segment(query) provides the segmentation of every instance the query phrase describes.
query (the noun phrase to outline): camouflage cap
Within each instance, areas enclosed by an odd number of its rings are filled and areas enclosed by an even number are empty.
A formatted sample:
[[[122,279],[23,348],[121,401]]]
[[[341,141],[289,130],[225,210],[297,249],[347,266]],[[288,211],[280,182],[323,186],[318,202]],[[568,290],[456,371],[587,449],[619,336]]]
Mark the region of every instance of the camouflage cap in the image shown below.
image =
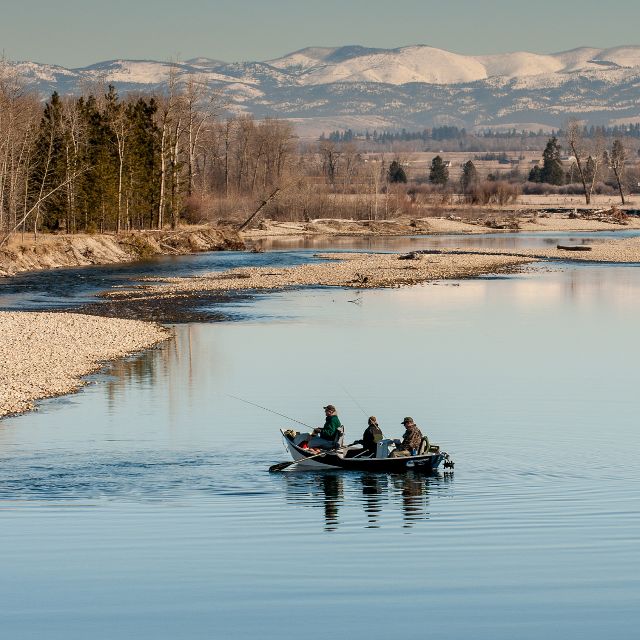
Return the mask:
[[[325,411],[331,411],[335,412],[336,410],[335,406],[330,404],[324,407],[323,407]]]
[[[405,417],[401,424],[414,424],[414,422],[413,418],[409,417]]]

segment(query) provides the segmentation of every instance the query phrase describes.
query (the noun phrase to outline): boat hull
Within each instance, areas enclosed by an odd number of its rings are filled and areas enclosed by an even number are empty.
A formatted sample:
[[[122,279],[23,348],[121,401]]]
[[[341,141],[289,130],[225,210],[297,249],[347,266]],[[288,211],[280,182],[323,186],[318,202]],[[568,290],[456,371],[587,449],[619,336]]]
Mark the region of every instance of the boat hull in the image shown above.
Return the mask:
[[[314,457],[313,453],[297,446],[288,438],[284,436],[285,443],[293,459],[299,463],[294,466],[297,468],[323,470],[334,469],[350,470],[364,472],[399,473],[411,472],[434,473],[445,459],[445,453],[431,453],[418,456],[391,458],[349,458],[333,453],[328,453],[320,457]]]

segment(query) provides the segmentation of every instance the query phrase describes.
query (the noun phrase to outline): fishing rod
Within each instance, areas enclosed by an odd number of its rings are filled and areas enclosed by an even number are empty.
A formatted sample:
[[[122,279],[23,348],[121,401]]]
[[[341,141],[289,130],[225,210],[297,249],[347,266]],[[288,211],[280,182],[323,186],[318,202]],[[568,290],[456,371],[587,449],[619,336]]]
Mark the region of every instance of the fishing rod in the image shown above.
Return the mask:
[[[314,428],[301,421],[281,413],[275,411],[268,408],[247,400],[231,394],[226,394],[227,396],[235,399],[249,405],[259,408],[263,410],[279,416],[296,423],[306,427],[309,429],[314,430]]]

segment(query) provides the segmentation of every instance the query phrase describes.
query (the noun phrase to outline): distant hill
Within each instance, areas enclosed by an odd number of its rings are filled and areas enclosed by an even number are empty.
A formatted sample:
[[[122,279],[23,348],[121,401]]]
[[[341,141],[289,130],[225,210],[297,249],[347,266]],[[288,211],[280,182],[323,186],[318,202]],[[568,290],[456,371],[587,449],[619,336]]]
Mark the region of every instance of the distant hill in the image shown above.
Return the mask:
[[[201,76],[214,88],[225,92],[230,110],[239,113],[290,118],[308,132],[350,127],[355,129],[416,128],[447,124],[462,127],[558,127],[570,116],[577,116],[591,124],[611,124],[640,121],[640,46],[626,46],[604,49],[586,47],[549,55],[521,52],[482,56],[466,56],[423,45],[388,50],[351,46],[332,48],[307,48],[270,61],[231,63],[205,58],[196,58],[177,65],[178,76],[185,77],[191,74]],[[162,89],[171,64],[157,61],[112,60],[77,69],[30,62],[13,63],[30,85],[44,96],[54,91],[78,93],[97,82],[113,83],[120,93]]]

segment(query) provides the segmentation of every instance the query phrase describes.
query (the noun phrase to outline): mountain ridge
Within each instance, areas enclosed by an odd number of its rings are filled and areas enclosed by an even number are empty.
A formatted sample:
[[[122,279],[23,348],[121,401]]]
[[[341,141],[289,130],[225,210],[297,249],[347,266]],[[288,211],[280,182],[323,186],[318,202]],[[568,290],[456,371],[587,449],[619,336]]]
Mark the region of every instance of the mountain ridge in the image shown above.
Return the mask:
[[[376,123],[388,128],[417,127],[450,124],[472,128],[536,123],[541,126],[558,126],[569,117],[577,116],[590,123],[609,124],[621,120],[640,119],[640,45],[624,45],[607,48],[584,47],[548,54],[517,51],[512,53],[471,56],[423,45],[413,45],[391,49],[347,45],[340,47],[307,47],[268,61],[227,62],[201,57],[175,63],[146,60],[113,59],[74,69],[32,62],[9,63],[22,75],[27,85],[45,96],[54,91],[76,94],[91,83],[114,84],[120,92],[162,90],[172,65],[180,78],[195,76],[225,94],[231,113],[252,113],[258,117],[275,116],[289,118],[310,130],[322,121],[324,127]]]

